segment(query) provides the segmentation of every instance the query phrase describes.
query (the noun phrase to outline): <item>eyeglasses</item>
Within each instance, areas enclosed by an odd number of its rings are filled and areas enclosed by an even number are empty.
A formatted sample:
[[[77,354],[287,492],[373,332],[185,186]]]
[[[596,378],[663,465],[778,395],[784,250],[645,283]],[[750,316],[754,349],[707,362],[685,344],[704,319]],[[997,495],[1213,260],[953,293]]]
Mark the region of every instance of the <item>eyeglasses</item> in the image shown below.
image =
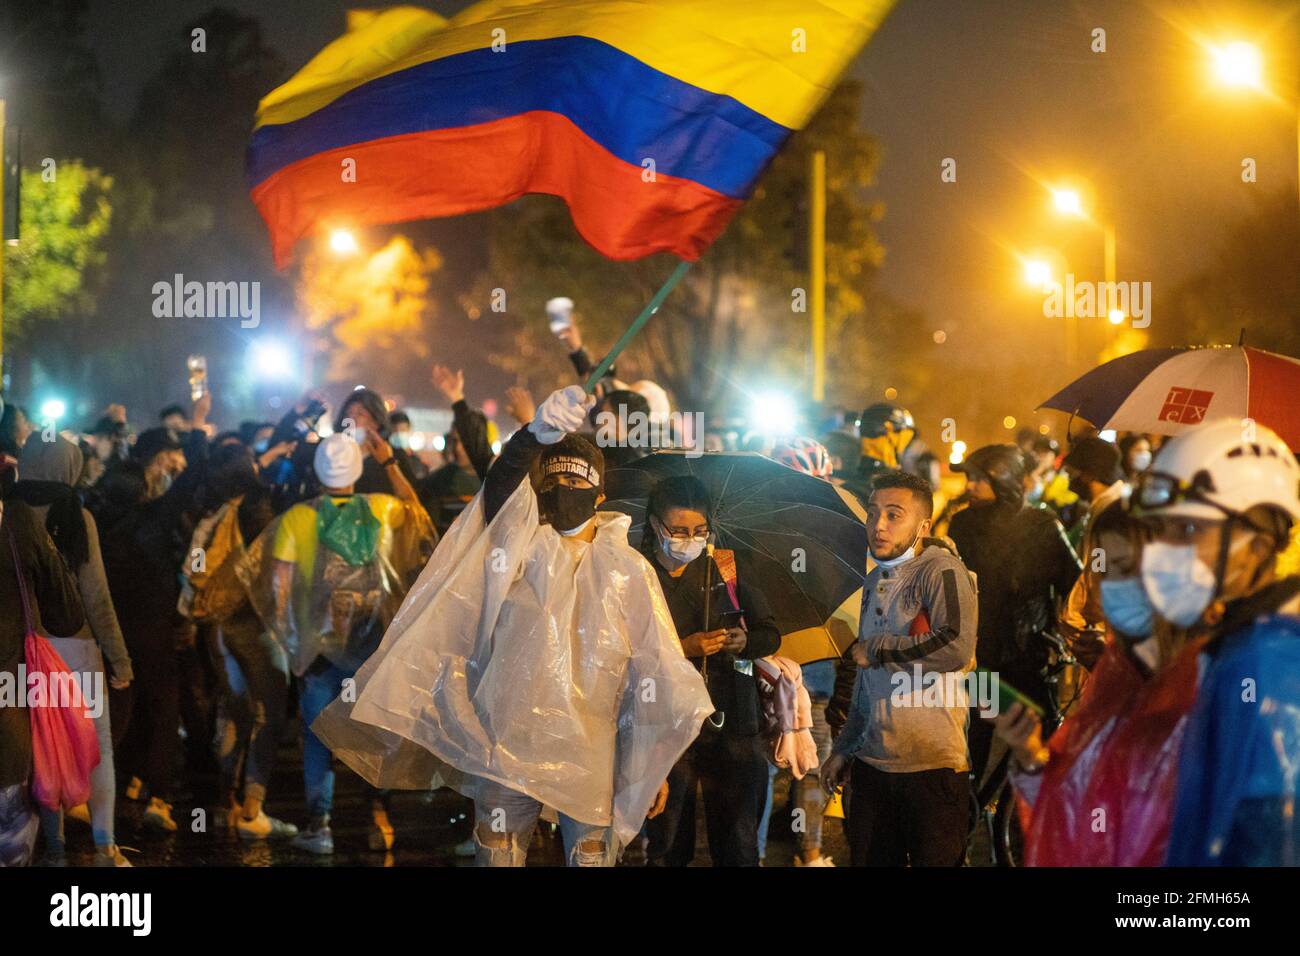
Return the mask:
[[[689,531],[680,531],[667,528],[655,517],[655,523],[662,534],[675,541],[691,541],[706,542],[710,531],[706,529],[693,532]]]

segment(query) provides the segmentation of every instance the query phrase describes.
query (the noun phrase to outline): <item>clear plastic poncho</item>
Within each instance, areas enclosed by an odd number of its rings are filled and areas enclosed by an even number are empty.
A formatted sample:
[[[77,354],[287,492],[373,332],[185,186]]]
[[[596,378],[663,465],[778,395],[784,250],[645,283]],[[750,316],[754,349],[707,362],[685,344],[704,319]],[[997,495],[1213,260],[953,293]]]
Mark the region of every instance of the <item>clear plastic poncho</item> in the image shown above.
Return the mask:
[[[375,649],[438,538],[425,511],[384,495],[357,495],[348,503],[351,507],[336,509],[333,522],[321,513],[323,497],[306,503],[318,512],[317,544],[310,581],[303,581],[294,567],[288,603],[277,613],[275,542],[289,511],[277,517],[258,535],[238,573],[263,624],[283,647],[295,674],[301,677],[319,655],[346,669],[357,669]],[[393,527],[372,517],[371,504],[402,510],[402,520]]]
[[[612,826],[620,850],[637,834],[658,790],[713,708],[702,678],[685,657],[653,568],[628,543],[629,516],[598,512],[596,539],[584,547],[539,522],[536,494],[525,480],[486,527],[481,492],[446,534],[374,654],[357,674],[355,704],[340,695],[312,726],[335,754],[376,787],[415,789],[451,786],[473,799],[480,777],[497,781],[583,823]]]

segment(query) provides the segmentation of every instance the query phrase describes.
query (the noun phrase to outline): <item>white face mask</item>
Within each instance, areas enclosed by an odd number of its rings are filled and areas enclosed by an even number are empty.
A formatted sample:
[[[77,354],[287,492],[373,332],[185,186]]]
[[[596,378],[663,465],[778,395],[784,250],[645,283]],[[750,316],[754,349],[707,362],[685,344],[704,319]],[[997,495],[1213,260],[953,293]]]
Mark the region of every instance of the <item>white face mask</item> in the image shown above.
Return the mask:
[[[1131,457],[1131,466],[1135,472],[1144,472],[1150,467],[1152,460],[1152,453],[1148,451],[1141,451],[1134,453]]]
[[[911,559],[915,556],[917,545],[921,534],[918,534],[909,547],[902,554],[890,559],[880,559],[872,556],[878,565],[887,569],[891,569]]]
[[[661,548],[667,556],[680,563],[690,563],[699,557],[705,548],[707,542],[695,539],[688,539],[684,541],[661,537]]]
[[[694,538],[682,539],[676,539],[665,535],[655,516],[654,526],[659,539],[660,548],[667,557],[680,564],[687,564],[695,560],[704,552],[707,541]]]
[[[1197,548],[1193,545],[1175,545],[1157,541],[1145,545],[1141,561],[1141,578],[1144,589],[1156,613],[1177,627],[1186,628],[1196,623],[1213,600],[1217,589],[1214,571],[1198,557]]]

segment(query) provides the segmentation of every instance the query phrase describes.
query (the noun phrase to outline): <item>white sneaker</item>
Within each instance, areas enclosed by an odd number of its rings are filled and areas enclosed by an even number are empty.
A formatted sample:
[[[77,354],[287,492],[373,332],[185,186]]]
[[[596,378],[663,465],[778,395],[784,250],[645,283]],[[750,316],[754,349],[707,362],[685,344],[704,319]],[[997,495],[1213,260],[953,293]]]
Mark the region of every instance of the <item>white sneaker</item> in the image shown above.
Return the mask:
[[[94,862],[94,867],[133,867],[129,861],[120,851],[119,847],[115,844],[104,846],[96,846]]]
[[[816,859],[808,863],[801,862],[800,858],[796,856],[794,862],[794,867],[835,867],[831,856],[820,856]]]
[[[290,838],[298,836],[298,828],[294,825],[269,816],[262,810],[253,820],[246,820],[242,814],[237,814],[235,828],[242,839],[256,840]]]

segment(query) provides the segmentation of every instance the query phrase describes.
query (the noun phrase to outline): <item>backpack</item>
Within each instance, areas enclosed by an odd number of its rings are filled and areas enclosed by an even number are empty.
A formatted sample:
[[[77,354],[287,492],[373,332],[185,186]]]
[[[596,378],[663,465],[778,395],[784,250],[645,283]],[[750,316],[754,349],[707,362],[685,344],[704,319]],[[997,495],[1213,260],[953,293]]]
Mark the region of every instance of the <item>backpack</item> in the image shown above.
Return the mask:
[[[247,600],[247,593],[237,571],[246,551],[238,522],[238,512],[244,496],[239,496],[224,504],[210,516],[199,522],[191,538],[190,550],[182,566],[184,580],[177,608],[182,615],[199,624],[219,623],[231,617]]]

